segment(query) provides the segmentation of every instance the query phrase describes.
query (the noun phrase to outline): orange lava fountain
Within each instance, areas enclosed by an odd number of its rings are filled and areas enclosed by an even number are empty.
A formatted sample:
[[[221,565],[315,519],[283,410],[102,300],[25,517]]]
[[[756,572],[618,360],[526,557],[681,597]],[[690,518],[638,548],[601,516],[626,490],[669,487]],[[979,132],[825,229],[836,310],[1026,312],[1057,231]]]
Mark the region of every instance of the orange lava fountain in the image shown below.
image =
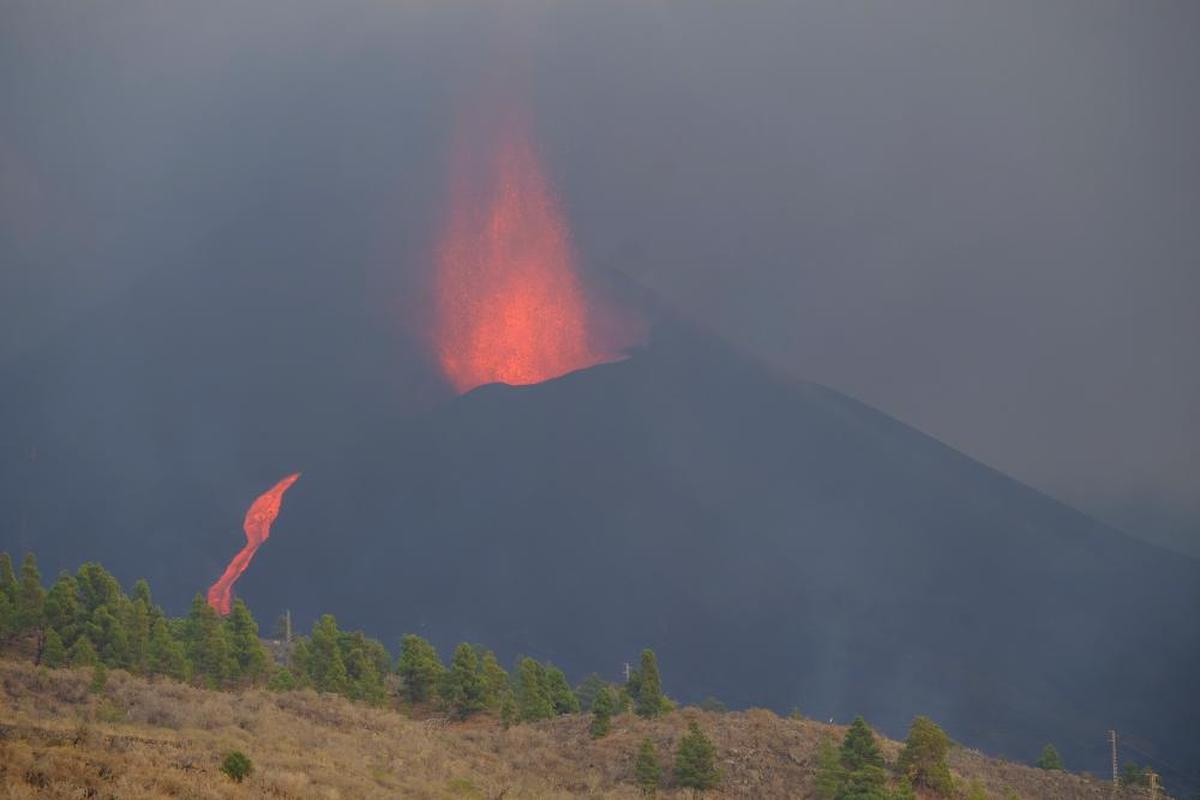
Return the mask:
[[[602,341],[574,266],[574,256],[565,218],[549,186],[525,127],[517,123],[501,126],[495,148],[483,158],[483,181],[467,179],[462,166],[480,156],[458,141],[449,212],[436,253],[437,267],[434,336],[436,353],[445,377],[461,393],[486,383],[534,384],[586,367],[620,358],[619,348]]]
[[[235,556],[218,581],[208,589],[207,598],[209,605],[221,615],[229,615],[232,604],[232,589],[234,584],[247,568],[260,545],[269,538],[271,526],[280,512],[283,495],[300,477],[299,472],[284,478],[255,500],[245,515],[243,527],[248,542]]]

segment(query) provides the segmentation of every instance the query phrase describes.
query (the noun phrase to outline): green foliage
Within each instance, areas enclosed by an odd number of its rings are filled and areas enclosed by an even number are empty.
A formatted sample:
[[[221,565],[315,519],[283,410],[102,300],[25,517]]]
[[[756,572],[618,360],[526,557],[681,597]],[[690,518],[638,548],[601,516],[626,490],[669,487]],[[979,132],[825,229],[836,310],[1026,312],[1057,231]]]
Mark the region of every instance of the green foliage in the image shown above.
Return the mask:
[[[612,715],[617,705],[611,689],[607,686],[602,686],[595,696],[591,705],[592,719],[589,728],[590,735],[595,739],[602,738],[610,732]]]
[[[634,769],[635,781],[644,795],[651,796],[656,794],[662,775],[662,769],[659,763],[654,742],[648,737],[641,742],[636,759]]]
[[[107,668],[102,661],[97,661],[93,666],[92,676],[89,689],[93,693],[99,693],[103,691],[107,683],[108,673]]]
[[[13,603],[6,592],[0,591],[0,642],[4,641],[14,634],[16,630],[16,615]]]
[[[664,698],[662,693],[661,682],[656,656],[653,650],[648,648],[642,651],[636,691],[634,696],[636,703],[636,713],[640,716],[647,718],[657,717],[663,713],[664,707]]]
[[[854,719],[844,738],[839,751],[839,762],[842,769],[842,779],[835,800],[888,800],[887,781],[883,756],[874,735],[861,716]]]
[[[342,635],[339,642],[349,681],[348,696],[352,699],[361,701],[374,706],[381,706],[387,703],[387,688],[384,682],[384,677],[390,670],[391,656],[380,642],[367,636],[359,631],[351,633]]]
[[[584,678],[574,689],[574,693],[579,703],[580,709],[585,712],[590,712],[592,708],[592,703],[599,692],[604,688],[609,686],[597,673],[591,673]]]
[[[825,736],[820,742],[818,752],[818,766],[816,778],[816,790],[819,800],[836,800],[842,788],[845,777],[845,772],[842,768],[838,750],[831,737]]]
[[[92,644],[88,638],[80,636],[71,647],[68,654],[69,664],[73,667],[84,667],[91,666],[97,663],[98,657]]]
[[[225,634],[229,647],[232,666],[232,678],[252,682],[260,680],[267,673],[268,657],[259,637],[259,627],[243,600],[237,599],[234,603],[229,614],[224,620]],[[133,605],[138,606],[142,601],[138,600]]]
[[[565,714],[580,713],[580,703],[571,688],[562,670],[550,664],[545,664],[544,675],[546,692],[554,708],[555,713],[561,715]]]
[[[702,710],[713,713],[728,713],[728,706],[722,701],[715,697],[710,695],[705,697],[701,702],[698,707]]]
[[[334,617],[325,613],[314,625],[309,641],[310,652],[309,675],[313,686],[317,691],[341,694],[346,694],[349,688],[349,678],[339,645],[340,633]]]
[[[867,766],[882,768],[884,764],[883,756],[873,733],[862,717],[858,716],[854,719],[845,736],[840,748],[840,762],[847,771],[855,771]]]
[[[210,606],[202,595],[196,594],[193,599],[191,608],[185,627],[185,651],[192,668],[192,677],[203,681],[213,687],[223,686],[235,671],[234,664],[224,624],[217,612]]]
[[[47,631],[41,655],[41,663],[50,668],[56,668],[64,666],[67,661],[67,653],[62,639],[56,630],[52,628]]]
[[[232,780],[238,783],[242,782],[253,773],[253,765],[250,759],[243,753],[239,751],[232,751],[225,755],[220,768],[223,773]]]
[[[965,800],[988,800],[989,796],[983,783],[976,778],[968,785],[965,796]]]
[[[148,655],[150,631],[150,613],[148,604],[141,597],[127,604],[128,611],[126,621],[127,665],[133,672],[144,673],[148,670]]]
[[[716,765],[716,753],[715,746],[705,735],[696,722],[690,722],[687,732],[681,740],[677,750],[674,774],[676,783],[682,787],[702,791],[714,788],[720,783],[721,775]]]
[[[892,794],[892,800],[917,800],[917,798],[910,779],[906,776],[902,776],[895,791]],[[1011,797],[1006,800],[1015,800]],[[1014,799],[1019,800],[1019,798]]]
[[[292,691],[299,687],[295,674],[290,669],[281,667],[275,670],[268,681],[267,686],[268,690],[278,692]]]
[[[187,680],[190,674],[190,665],[186,656],[183,643],[176,639],[172,634],[166,620],[161,617],[155,620],[151,628],[147,649],[147,670],[152,674],[163,675],[180,681]]]
[[[953,790],[953,782],[946,759],[950,742],[944,731],[927,717],[919,716],[911,724],[904,748],[898,761],[898,768],[911,782],[914,787],[922,787],[943,795],[949,795]]]
[[[1063,770],[1064,766],[1060,756],[1053,744],[1047,743],[1043,749],[1039,757],[1034,765],[1045,770]]]
[[[501,702],[500,711],[500,718],[503,729],[507,730],[518,721],[518,710],[515,698],[511,691],[506,694]]]
[[[457,646],[452,657],[450,668],[444,679],[441,694],[453,714],[460,719],[464,719],[485,709],[485,689],[475,649],[469,644],[464,642]]]
[[[826,739],[822,741],[818,757],[817,794],[823,800],[888,800],[892,797],[887,788],[887,774],[885,770],[883,756],[873,733],[861,717],[857,717],[850,726],[840,746],[835,750],[832,740]]]
[[[41,576],[33,553],[27,553],[22,562],[20,578],[14,602],[16,630],[21,633],[41,628],[44,622],[44,613],[45,591],[41,583]]]
[[[0,551],[0,594],[5,595],[10,604],[15,604],[16,600],[17,586],[17,582],[10,554],[5,551]]]
[[[47,594],[45,605],[46,626],[57,631],[65,647],[72,645],[79,633],[82,622],[82,611],[78,597],[78,587],[74,577],[64,571],[56,580]]]
[[[90,640],[96,645],[100,659],[109,666],[118,667],[128,667],[129,645],[128,629],[123,620],[114,612],[114,608],[119,608],[119,604],[115,606],[101,605],[94,610],[85,624],[84,628]]]
[[[531,658],[525,657],[518,662],[516,698],[519,721],[525,722],[552,718],[555,714],[555,707],[548,690],[548,681],[544,666]]]
[[[1128,787],[1148,787],[1150,784],[1149,769],[1146,767],[1142,767],[1133,762],[1125,762],[1121,768],[1119,777],[1120,785]]]
[[[407,634],[402,641],[400,654],[397,665],[397,671],[403,680],[408,702],[415,704],[429,701],[440,682],[444,669],[435,649],[428,641],[414,634]]]
[[[484,650],[480,662],[479,670],[483,687],[485,707],[498,714],[506,701],[511,700],[512,693],[508,674],[499,663],[494,653],[489,650]]]

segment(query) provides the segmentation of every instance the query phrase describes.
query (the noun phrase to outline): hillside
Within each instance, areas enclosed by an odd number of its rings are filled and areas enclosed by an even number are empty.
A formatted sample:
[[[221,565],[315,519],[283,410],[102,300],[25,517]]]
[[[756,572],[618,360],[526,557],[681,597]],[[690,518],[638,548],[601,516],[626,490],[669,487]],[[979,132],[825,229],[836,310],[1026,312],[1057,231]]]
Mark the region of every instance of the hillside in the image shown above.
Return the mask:
[[[842,736],[844,728],[803,720],[785,719],[763,710],[717,714],[687,708],[651,722],[627,714],[614,720],[613,734],[595,742],[588,735],[585,715],[504,729],[492,718],[452,724],[437,718],[421,720],[308,691],[277,694],[260,689],[237,693],[202,690],[167,681],[151,681],[113,670],[101,694],[89,692],[90,670],[39,670],[24,662],[0,660],[0,793],[9,798],[284,798],[639,798],[632,780],[633,755],[643,737],[653,737],[665,764],[689,721],[697,719],[716,744],[725,779],[715,796],[757,798],[811,798],[818,745],[824,735]],[[956,746],[950,764],[965,786],[978,780],[992,798],[1109,800],[1108,783],[1065,773],[1051,773],[990,758]],[[238,787],[217,771],[222,754],[232,749],[244,750],[255,762],[255,774]],[[883,750],[891,762],[900,745],[885,740]],[[668,789],[661,797],[685,796]]]
[[[194,475],[188,450],[165,452],[144,470],[113,463],[104,442],[31,423],[39,448],[35,466],[0,484],[8,508],[30,508],[27,536],[37,547],[46,575],[98,557],[114,565],[125,584],[149,577],[165,607],[175,613],[216,578],[245,539],[237,527],[251,499],[287,472],[302,471],[272,534],[235,590],[266,621],[290,607],[300,630],[328,611],[393,647],[404,633],[421,633],[447,655],[458,641],[486,642],[506,665],[521,654],[558,664],[573,681],[594,670],[611,679],[646,646],[661,655],[672,695],[692,704],[711,694],[733,707],[801,708],[816,718],[846,720],[860,713],[891,736],[901,736],[913,715],[928,714],[960,742],[1028,764],[1048,740],[1057,743],[1069,765],[1101,773],[1107,765],[1106,731],[1112,727],[1161,764],[1197,764],[1200,752],[1192,710],[1200,705],[1200,646],[1193,609],[1200,607],[1200,563],[1138,542],[843,394],[775,374],[686,323],[661,322],[650,344],[627,359],[529,387],[485,386],[414,416],[383,401],[354,408],[306,391],[271,396],[281,412],[255,434],[229,437],[254,448],[237,480],[221,468]],[[18,526],[0,527],[0,549],[18,537]],[[188,401],[188,414],[209,415],[208,405]]]

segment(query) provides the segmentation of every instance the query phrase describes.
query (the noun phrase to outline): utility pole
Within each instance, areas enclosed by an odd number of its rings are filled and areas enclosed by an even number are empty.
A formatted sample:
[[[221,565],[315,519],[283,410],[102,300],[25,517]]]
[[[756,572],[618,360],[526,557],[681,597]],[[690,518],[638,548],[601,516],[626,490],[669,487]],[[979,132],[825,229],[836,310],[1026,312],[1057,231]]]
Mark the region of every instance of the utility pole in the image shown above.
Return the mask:
[[[630,678],[631,670],[631,666],[629,662],[625,662],[623,666],[623,674],[625,682],[628,683]]]
[[[290,647],[292,632],[290,609],[285,609],[284,622],[285,620],[285,644]]]
[[[1117,792],[1119,783],[1118,778],[1117,733],[1114,728],[1108,731],[1111,748],[1112,786],[1112,793],[1114,797]]]

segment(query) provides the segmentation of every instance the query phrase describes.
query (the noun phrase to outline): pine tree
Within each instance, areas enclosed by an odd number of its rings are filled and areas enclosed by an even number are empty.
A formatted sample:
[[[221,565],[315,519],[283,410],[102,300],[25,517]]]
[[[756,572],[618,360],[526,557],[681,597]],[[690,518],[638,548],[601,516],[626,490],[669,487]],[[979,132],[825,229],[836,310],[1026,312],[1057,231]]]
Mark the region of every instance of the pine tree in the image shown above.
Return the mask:
[[[524,722],[552,718],[555,714],[555,709],[547,690],[548,682],[543,665],[531,658],[526,657],[519,660],[517,672],[517,705],[519,719]]]
[[[349,681],[348,697],[376,706],[383,705],[387,698],[387,691],[383,681],[383,674],[390,669],[391,658],[380,642],[366,637],[361,631],[342,636],[342,650]]]
[[[843,740],[840,750],[840,760],[843,767],[851,771],[859,769],[865,766],[874,766],[882,768],[884,764],[883,756],[873,733],[862,717],[858,716],[854,719]]]
[[[1064,766],[1060,756],[1053,744],[1047,743],[1043,749],[1038,759],[1034,765],[1045,770],[1063,770]]]
[[[54,628],[49,628],[46,633],[45,641],[41,657],[41,663],[50,668],[56,668],[64,666],[67,661],[67,653],[62,638]]]
[[[18,583],[15,575],[11,557],[7,551],[0,551],[0,592],[6,596],[10,604],[15,605],[17,597],[17,589]]]
[[[606,686],[602,686],[595,696],[591,705],[592,719],[589,729],[590,735],[595,739],[601,738],[607,735],[611,729],[611,719],[616,704],[611,690]]]
[[[62,572],[48,592],[45,603],[45,614],[47,625],[58,632],[65,646],[69,647],[78,635],[83,621],[81,608],[78,596],[78,588],[75,578],[67,572]]]
[[[923,787],[944,795],[950,794],[953,789],[953,783],[946,760],[950,741],[944,731],[927,717],[919,716],[913,720],[904,748],[898,760],[899,771],[908,777],[914,787]]]
[[[546,664],[544,670],[546,692],[554,708],[555,713],[560,715],[579,713],[579,702],[572,690],[562,670],[550,664]]]
[[[144,603],[147,609],[153,608],[153,604],[149,585],[146,579],[142,578],[135,583],[133,591],[131,595],[131,600],[135,601],[140,600]]]
[[[85,626],[88,637],[97,648],[100,660],[110,667],[128,667],[129,651],[129,641],[128,630],[123,620],[107,605],[101,605],[94,610]]]
[[[164,675],[181,681],[189,679],[190,670],[183,644],[174,638],[165,619],[159,618],[152,624],[147,650],[147,669],[152,674]]]
[[[92,644],[86,636],[79,636],[70,649],[68,659],[71,667],[79,667],[92,666],[97,663],[98,657]]]
[[[484,701],[487,708],[498,714],[506,698],[511,697],[511,690],[508,673],[504,670],[491,650],[485,650],[480,660],[480,673],[484,691]]]
[[[310,675],[314,687],[320,692],[346,694],[349,687],[348,675],[339,647],[339,633],[335,618],[329,614],[324,614],[314,626],[310,638],[311,658]]]
[[[260,680],[266,673],[268,661],[267,654],[259,638],[257,624],[243,600],[239,598],[234,603],[229,614],[223,622],[234,667],[232,678],[254,682]],[[139,599],[134,605],[141,604]]]
[[[233,671],[233,660],[222,619],[200,594],[196,594],[192,602],[191,610],[186,622],[185,652],[192,667],[193,677],[201,679],[209,685],[215,687],[223,685]]]
[[[147,672],[148,650],[150,631],[150,615],[149,608],[145,601],[139,598],[132,601],[128,606],[128,617],[126,621],[128,648],[128,667],[138,674]]]
[[[41,576],[33,553],[26,553],[22,563],[20,581],[18,586],[15,606],[16,612],[16,627],[19,632],[27,632],[42,628],[44,620],[45,591],[41,582]]]
[[[402,640],[397,666],[397,670],[404,682],[405,691],[408,701],[413,704],[428,702],[439,685],[444,668],[433,646],[423,638],[414,634],[408,634]]]
[[[592,704],[601,690],[609,686],[597,673],[591,673],[584,678],[575,688],[574,692],[579,702],[581,710],[587,712],[591,711]]]
[[[93,611],[101,606],[106,606],[112,609],[119,608],[124,597],[119,584],[114,576],[97,563],[89,562],[82,565],[76,572],[76,582],[80,604],[85,616],[89,616]]]
[[[656,656],[653,650],[647,648],[642,652],[639,671],[639,678],[636,699],[636,713],[645,718],[657,717],[663,713],[664,701]]]
[[[833,739],[827,736],[820,741],[818,752],[818,767],[816,779],[816,787],[817,795],[820,800],[837,800],[845,782],[846,773],[842,766],[838,748],[834,744]]]
[[[454,715],[462,720],[485,709],[484,697],[485,693],[484,684],[479,671],[478,659],[474,648],[466,642],[458,644],[453,654],[450,667],[444,680],[442,695]]]
[[[11,600],[6,592],[0,591],[0,643],[2,643],[15,633],[16,629],[16,614]]]
[[[656,794],[662,775],[662,769],[658,761],[655,745],[652,739],[648,737],[641,742],[635,764],[634,773],[636,782],[644,795],[651,796]]]
[[[684,788],[690,788],[697,792],[714,788],[719,784],[721,776],[716,766],[716,748],[701,730],[696,722],[690,722],[687,733],[680,741],[676,756],[675,773],[676,784]]]

